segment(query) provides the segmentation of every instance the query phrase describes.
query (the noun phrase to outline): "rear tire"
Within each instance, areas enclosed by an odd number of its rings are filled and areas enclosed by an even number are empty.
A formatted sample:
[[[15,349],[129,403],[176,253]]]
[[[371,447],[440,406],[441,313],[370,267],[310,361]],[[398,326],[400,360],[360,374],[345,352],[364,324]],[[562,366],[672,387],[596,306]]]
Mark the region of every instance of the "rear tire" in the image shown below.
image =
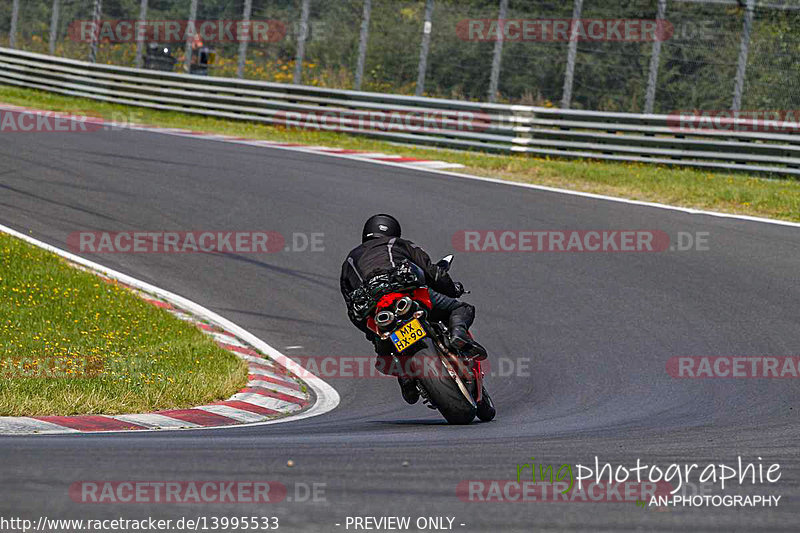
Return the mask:
[[[482,397],[481,402],[478,403],[477,416],[481,421],[488,422],[494,419],[496,415],[496,410],[490,396],[484,386],[482,389]]]
[[[477,409],[465,398],[458,385],[450,375],[438,352],[430,342],[426,341],[427,346],[416,353],[413,358],[415,375],[418,381],[428,394],[429,398],[439,411],[450,424],[463,425],[471,423],[477,414]]]

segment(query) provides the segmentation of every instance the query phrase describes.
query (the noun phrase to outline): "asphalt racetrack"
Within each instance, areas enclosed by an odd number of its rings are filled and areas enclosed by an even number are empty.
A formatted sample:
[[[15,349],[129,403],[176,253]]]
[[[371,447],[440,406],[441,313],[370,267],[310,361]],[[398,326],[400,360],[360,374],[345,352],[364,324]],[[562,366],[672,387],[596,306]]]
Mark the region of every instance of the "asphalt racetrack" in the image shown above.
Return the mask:
[[[708,249],[646,253],[456,253],[452,274],[473,291],[467,298],[478,307],[474,333],[489,350],[495,370],[486,380],[499,411],[496,421],[455,428],[421,405],[406,406],[393,379],[325,378],[342,395],[339,407],[324,416],[284,424],[205,431],[63,436],[0,437],[0,517],[89,519],[278,516],[281,531],[355,531],[354,517],[451,517],[454,531],[605,530],[796,530],[800,517],[799,380],[738,378],[676,379],[666,371],[669,358],[689,356],[800,356],[800,228],[694,214],[536,190],[317,155],[132,131],[89,133],[18,133],[3,135],[0,145],[0,222],[64,249],[71,232],[94,230],[190,231],[194,230],[277,231],[285,235],[323,233],[324,251],[259,254],[81,254],[92,260],[194,300],[238,324],[290,356],[370,356],[373,350],[347,319],[337,283],[342,259],[357,244],[363,220],[377,212],[391,212],[403,222],[405,236],[424,246],[435,259],[453,251],[452,236],[461,230],[524,229],[568,230],[643,229],[694,235],[707,231]],[[634,502],[471,501],[456,489],[470,480],[515,480],[518,464],[593,466],[595,457],[610,465],[720,463],[736,467],[739,455],[745,463],[781,466],[778,482],[699,486],[696,470],[688,494],[781,496],[778,507],[671,506],[642,508]],[[273,504],[79,503],[69,496],[70,485],[85,480],[116,481],[269,480],[285,484],[289,498]]]

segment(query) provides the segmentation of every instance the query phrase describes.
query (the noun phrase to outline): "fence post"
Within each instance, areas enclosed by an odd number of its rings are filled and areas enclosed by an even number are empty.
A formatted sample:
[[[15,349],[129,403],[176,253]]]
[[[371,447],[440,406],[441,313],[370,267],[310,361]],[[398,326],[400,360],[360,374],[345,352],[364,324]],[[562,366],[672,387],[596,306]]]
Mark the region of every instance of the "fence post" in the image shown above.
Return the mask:
[[[488,97],[488,102],[495,103],[498,90],[501,65],[502,52],[504,40],[504,34],[502,30],[505,24],[505,19],[507,15],[508,0],[500,0],[500,4],[498,16],[498,38],[495,43],[490,78],[490,83]]]
[[[663,34],[663,25],[665,21],[666,5],[667,0],[658,0],[657,17],[657,29],[655,39],[653,43],[651,56],[649,66],[648,82],[646,91],[644,113],[649,114],[653,113],[657,79],[659,67],[661,47],[662,43],[661,38]]]
[[[422,40],[420,50],[420,54],[418,70],[418,78],[415,93],[416,96],[422,96],[424,90],[427,65],[427,61],[429,50],[432,27],[432,19],[434,7],[434,0],[426,0],[425,17]]]
[[[93,13],[92,18],[93,22],[92,31],[92,35],[90,44],[89,57],[88,59],[90,63],[95,63],[98,49],[100,27],[102,12],[102,0],[94,0]]]
[[[239,37],[241,40],[239,44],[239,54],[237,68],[237,77],[241,79],[244,77],[244,71],[246,63],[246,59],[249,40],[252,36],[252,28],[250,24],[252,8],[252,0],[244,0],[243,23],[248,29],[244,38],[240,35]]]
[[[562,98],[561,107],[565,109],[569,108],[571,103],[574,74],[575,62],[577,50],[578,32],[578,26],[582,11],[583,0],[574,0],[573,12],[572,17],[567,61]]]
[[[51,15],[51,19],[49,39],[49,55],[55,55],[55,49],[58,33],[58,26],[60,6],[60,0],[53,0]]]
[[[144,47],[144,35],[136,30],[134,33],[137,43],[136,60],[135,64],[137,68],[142,68],[144,63],[143,61]],[[138,19],[140,27],[144,27],[146,23],[148,7],[148,0],[141,0],[139,15]]]
[[[298,36],[297,51],[295,61],[295,67],[293,79],[293,84],[300,84],[302,80],[302,65],[304,58],[305,46],[308,35],[308,22],[310,14],[310,0],[303,0],[301,10],[300,31]]]
[[[13,0],[12,10],[10,27],[9,40],[9,48],[15,49],[17,45],[16,40],[17,28],[18,24],[19,10],[19,0]]]
[[[743,28],[738,59],[732,106],[732,111],[740,111],[748,56],[753,21],[755,0],[747,0],[746,8],[744,15]]]
[[[356,90],[360,90],[362,85],[367,47],[369,28],[371,13],[371,0],[364,0],[363,8],[362,21],[360,31],[357,66],[355,75],[354,88]]]
[[[194,39],[197,34],[195,26],[199,0],[191,0],[189,17],[187,21],[186,30],[184,68],[187,73],[191,73],[191,64],[193,53],[193,45]]]

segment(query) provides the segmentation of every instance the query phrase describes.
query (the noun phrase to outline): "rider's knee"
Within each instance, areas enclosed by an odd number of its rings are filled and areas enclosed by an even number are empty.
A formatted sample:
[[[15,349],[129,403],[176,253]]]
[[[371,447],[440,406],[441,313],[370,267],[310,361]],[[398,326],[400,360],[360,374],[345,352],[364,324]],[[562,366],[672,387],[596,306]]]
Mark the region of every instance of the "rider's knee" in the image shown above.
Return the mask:
[[[472,305],[466,302],[460,301],[458,306],[457,309],[462,308],[464,309],[471,314],[474,315],[476,310],[475,306]]]

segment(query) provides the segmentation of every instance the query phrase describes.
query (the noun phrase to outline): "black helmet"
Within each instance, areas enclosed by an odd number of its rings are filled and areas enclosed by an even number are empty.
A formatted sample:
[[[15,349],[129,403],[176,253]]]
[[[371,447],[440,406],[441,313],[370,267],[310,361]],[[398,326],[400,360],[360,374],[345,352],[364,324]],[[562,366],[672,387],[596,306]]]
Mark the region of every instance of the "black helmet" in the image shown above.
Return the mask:
[[[362,234],[362,243],[371,238],[382,236],[393,237],[401,237],[401,228],[399,222],[393,216],[385,214],[378,214],[371,217],[366,221]]]

